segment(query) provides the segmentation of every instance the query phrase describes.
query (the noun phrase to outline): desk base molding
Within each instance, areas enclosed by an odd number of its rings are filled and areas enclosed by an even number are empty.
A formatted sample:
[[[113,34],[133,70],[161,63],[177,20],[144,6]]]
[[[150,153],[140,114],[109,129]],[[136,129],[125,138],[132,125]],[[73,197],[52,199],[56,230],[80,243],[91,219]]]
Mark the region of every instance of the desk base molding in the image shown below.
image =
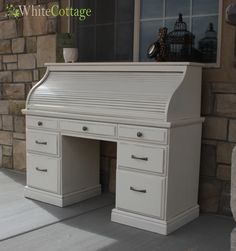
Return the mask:
[[[67,194],[63,196],[58,195],[44,191],[43,191],[26,186],[24,190],[24,195],[25,197],[50,204],[52,204],[56,206],[63,207],[91,198],[97,196],[101,194],[101,187],[100,185],[95,187],[87,189],[81,191],[68,194]]]
[[[150,217],[140,215],[124,211],[117,209],[113,209],[112,211],[111,220],[114,222],[134,227],[145,230],[164,235],[167,235],[176,230],[182,226],[190,222],[195,219],[199,216],[199,205],[188,210],[174,218],[169,221],[160,220]]]

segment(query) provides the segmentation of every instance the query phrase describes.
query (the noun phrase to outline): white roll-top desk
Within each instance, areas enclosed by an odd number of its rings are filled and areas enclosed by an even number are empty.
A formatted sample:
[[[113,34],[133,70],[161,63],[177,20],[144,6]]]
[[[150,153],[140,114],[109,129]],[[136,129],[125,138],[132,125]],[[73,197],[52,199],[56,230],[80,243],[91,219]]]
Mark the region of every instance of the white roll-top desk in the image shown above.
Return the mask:
[[[198,195],[199,170],[202,118],[200,117],[202,65],[187,63],[90,63],[84,64],[76,63],[74,64],[47,64],[47,71],[43,79],[36,85],[32,89],[28,96],[26,108],[23,112],[26,114],[27,140],[27,185],[25,189],[25,196],[34,199],[62,207],[81,201],[100,194],[101,190],[99,179],[99,140],[117,142],[116,202],[111,217],[112,221],[140,228],[162,234],[167,234],[199,216]]]

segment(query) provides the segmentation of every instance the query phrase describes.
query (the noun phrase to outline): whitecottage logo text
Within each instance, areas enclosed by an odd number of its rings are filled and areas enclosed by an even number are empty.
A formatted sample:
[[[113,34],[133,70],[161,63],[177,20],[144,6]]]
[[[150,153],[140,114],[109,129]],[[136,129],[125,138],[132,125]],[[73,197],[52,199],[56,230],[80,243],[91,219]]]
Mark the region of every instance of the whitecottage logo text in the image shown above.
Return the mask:
[[[85,20],[92,15],[92,10],[89,8],[75,8],[71,7],[61,8],[57,4],[53,5],[49,8],[46,8],[40,5],[21,5],[15,6],[11,4],[6,6],[6,15],[10,18],[15,18],[17,19],[23,16],[31,16],[35,17],[46,16],[48,17],[53,16],[58,17],[56,16],[61,16],[74,17],[79,19],[79,21],[83,21]]]

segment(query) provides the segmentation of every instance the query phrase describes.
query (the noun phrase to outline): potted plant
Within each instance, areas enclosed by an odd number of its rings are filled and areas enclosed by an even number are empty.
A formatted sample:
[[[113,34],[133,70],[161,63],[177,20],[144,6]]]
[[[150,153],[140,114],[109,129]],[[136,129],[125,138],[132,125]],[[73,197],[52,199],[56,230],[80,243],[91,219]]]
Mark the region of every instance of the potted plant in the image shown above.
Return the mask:
[[[65,37],[63,49],[63,56],[65,63],[73,63],[77,61],[78,57],[78,48],[76,47],[76,43],[75,34],[71,33],[68,33],[64,34]]]
[[[65,36],[63,51],[63,56],[65,63],[73,63],[77,61],[78,57],[78,50],[76,40],[76,34],[74,33],[72,33],[71,16],[69,15],[68,14],[68,18],[67,22],[68,26],[67,25],[68,30],[68,33],[64,34]],[[70,9],[71,5],[71,0],[69,0],[68,3],[68,9]]]

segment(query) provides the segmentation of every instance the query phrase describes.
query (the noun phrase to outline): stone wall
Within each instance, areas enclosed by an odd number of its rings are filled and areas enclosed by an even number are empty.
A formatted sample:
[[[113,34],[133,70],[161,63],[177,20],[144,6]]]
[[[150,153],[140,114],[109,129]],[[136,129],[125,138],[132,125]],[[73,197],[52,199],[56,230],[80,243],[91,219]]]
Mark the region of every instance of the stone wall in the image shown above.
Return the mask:
[[[5,18],[4,8],[7,3],[28,4],[40,4],[45,6],[50,5],[52,1],[34,0],[0,0],[0,92],[0,166],[7,168],[21,170],[25,170],[25,119],[20,110],[25,107],[25,100],[28,93],[33,84],[39,80],[43,75],[45,71],[44,66],[44,62],[55,62],[56,58],[56,46],[57,18],[53,17],[25,17],[18,20]]]
[[[236,145],[236,68],[234,64],[235,38],[235,27],[226,24],[224,20],[224,9],[232,2],[236,3],[236,0],[224,0],[222,27],[222,39],[220,68],[204,69],[203,74],[202,114],[206,119],[203,128],[202,155],[201,159],[200,186],[199,202],[201,207],[202,212],[215,213],[229,215],[231,215],[230,204],[231,157],[233,147]]]

